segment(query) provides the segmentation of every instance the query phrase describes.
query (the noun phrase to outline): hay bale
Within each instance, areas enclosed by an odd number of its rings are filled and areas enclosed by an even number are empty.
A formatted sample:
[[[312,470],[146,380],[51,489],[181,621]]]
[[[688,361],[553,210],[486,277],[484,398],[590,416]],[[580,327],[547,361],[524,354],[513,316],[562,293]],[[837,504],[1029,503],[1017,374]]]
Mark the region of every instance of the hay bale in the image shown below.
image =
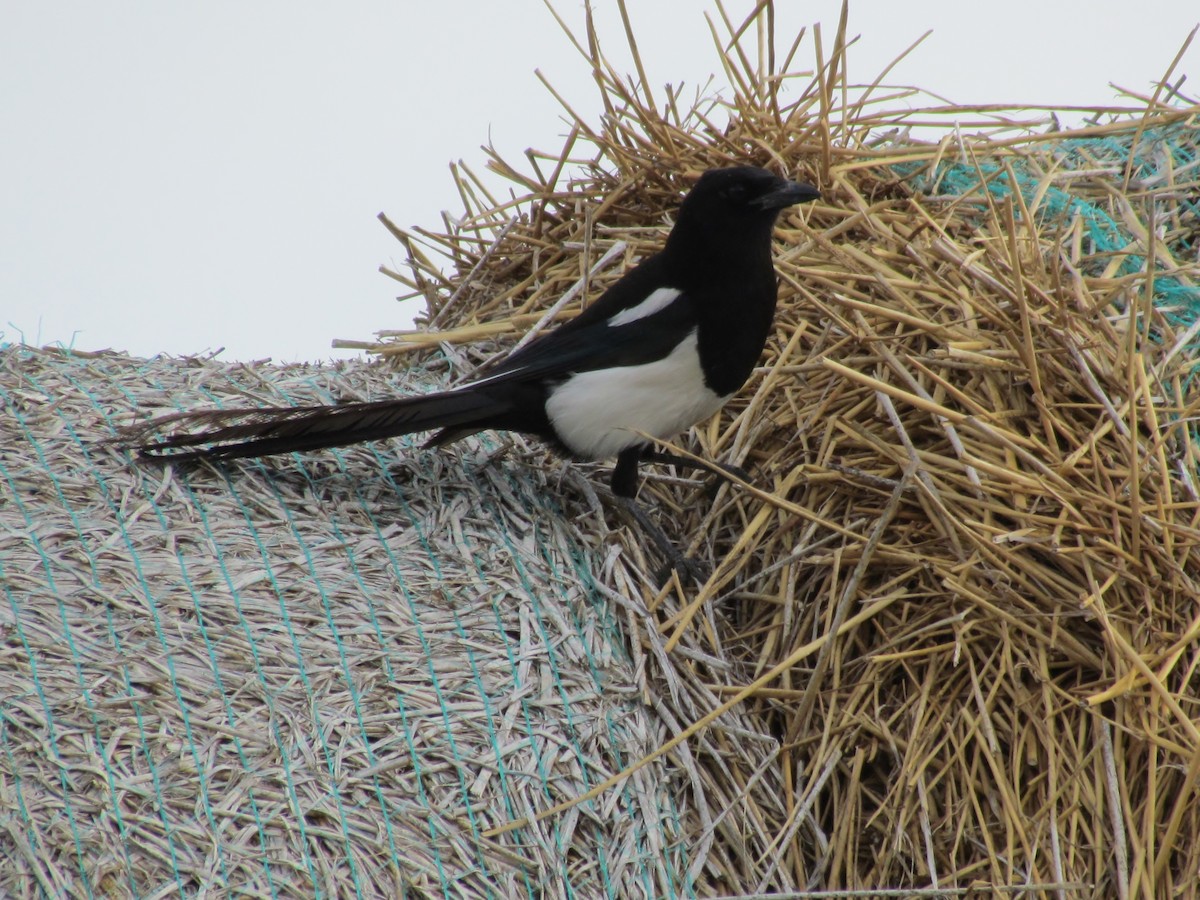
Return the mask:
[[[576,42],[594,71],[605,115],[596,123],[575,114],[561,157],[531,154],[532,165],[491,160],[517,199],[493,204],[469,169],[457,170],[465,214],[443,233],[398,231],[410,253],[409,273],[391,273],[428,301],[430,334],[385,333],[373,349],[392,359],[431,343],[516,333],[559,316],[550,303],[584,275],[597,291],[658,243],[689,176],[710,167],[751,161],[821,185],[824,201],[781,217],[776,248],[782,295],[775,334],[758,375],[728,411],[694,434],[695,452],[752,469],[756,488],[724,486],[710,504],[693,482],[653,479],[643,492],[715,573],[700,590],[647,585],[640,596],[658,623],[634,640],[668,639],[657,678],[689,681],[726,700],[696,715],[684,736],[704,735],[725,709],[748,710],[779,750],[767,771],[732,754],[702,761],[713,784],[750,785],[741,807],[764,826],[732,867],[716,859],[703,871],[716,890],[864,889],[1032,890],[1100,896],[1164,896],[1194,888],[1200,865],[1200,717],[1196,709],[1200,551],[1194,360],[1200,312],[1197,276],[1200,108],[1163,88],[1120,109],[1091,110],[1088,125],[1062,129],[1054,111],[918,106],[917,94],[847,80],[845,22],[808,86],[787,92],[783,75],[794,53],[773,44],[769,2],[716,41],[733,90],[725,103],[688,106],[610,70],[593,34]],[[442,277],[427,263],[426,247],[449,253],[456,268]]]
[[[485,831],[579,794],[657,746],[672,732],[642,700],[651,693],[641,661],[625,652],[618,633],[637,612],[596,587],[598,556],[555,502],[557,469],[544,467],[544,454],[483,436],[442,453],[396,444],[217,467],[142,466],[99,442],[140,414],[205,404],[322,402],[432,387],[445,367],[416,372],[399,385],[377,366],[229,365],[202,359],[139,360],[109,353],[85,356],[11,348],[0,351],[0,393],[6,433],[0,445],[0,768],[0,895],[125,897],[242,890],[271,896],[544,896],[687,893],[690,846],[679,835],[699,827],[687,795],[688,771],[657,764],[602,800],[556,820],[490,839]]]
[[[428,327],[368,345],[397,364],[438,346],[463,373],[516,338],[572,314],[571,296],[593,295],[658,244],[689,178],[711,166],[754,161],[821,184],[826,200],[780,219],[781,310],[764,365],[732,408],[687,439],[697,453],[751,468],[755,484],[719,486],[657,471],[642,494],[714,573],[704,586],[659,583],[635,536],[605,529],[606,510],[578,466],[545,468],[542,451],[486,436],[454,455],[388,445],[191,472],[135,469],[86,443],[137,408],[393,393],[382,371],[64,359],[9,351],[0,383],[19,441],[4,441],[0,580],[8,598],[0,711],[0,786],[8,806],[6,890],[146,892],[243,882],[280,893],[753,894],[824,890],[1108,896],[1185,894],[1200,872],[1200,720],[1195,707],[1200,584],[1194,361],[1197,315],[1197,110],[1165,89],[1064,131],[1054,112],[919,106],[916,92],[848,81],[845,30],[816,44],[816,74],[806,86],[785,78],[798,47],[774,44],[769,1],[740,23],[719,12],[715,34],[732,96],[691,106],[612,71],[592,34],[577,42],[596,77],[605,113],[597,124],[574,114],[564,147],[518,166],[492,155],[514,196],[499,202],[465,166],[455,169],[465,212],[440,232],[393,229],[408,251],[409,270],[388,272],[428,301]]]

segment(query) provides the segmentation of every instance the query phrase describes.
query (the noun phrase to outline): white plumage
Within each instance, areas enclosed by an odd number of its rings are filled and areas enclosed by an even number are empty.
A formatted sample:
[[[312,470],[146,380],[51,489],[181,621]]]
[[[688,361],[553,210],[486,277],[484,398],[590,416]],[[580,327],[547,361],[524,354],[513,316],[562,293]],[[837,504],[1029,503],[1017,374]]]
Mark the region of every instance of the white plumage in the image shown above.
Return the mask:
[[[664,308],[681,295],[682,291],[675,288],[663,287],[655,290],[639,303],[621,311],[608,320],[608,325],[612,327],[621,326],[648,316]]]
[[[635,432],[640,431],[661,439],[668,438],[707,418],[719,410],[730,397],[718,395],[706,386],[700,364],[696,332],[694,328],[668,356],[650,363],[576,373],[552,390],[545,407],[555,432],[571,451],[582,458],[599,459],[611,457],[631,446],[646,442]]]

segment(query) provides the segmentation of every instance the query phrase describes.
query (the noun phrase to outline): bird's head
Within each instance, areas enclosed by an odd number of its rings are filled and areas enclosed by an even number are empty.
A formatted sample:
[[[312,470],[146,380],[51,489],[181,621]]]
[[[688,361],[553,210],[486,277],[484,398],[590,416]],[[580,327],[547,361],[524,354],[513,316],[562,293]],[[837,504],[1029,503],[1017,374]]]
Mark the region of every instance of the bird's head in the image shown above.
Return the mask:
[[[725,218],[732,221],[767,220],[772,222],[780,210],[789,206],[818,199],[821,192],[809,185],[787,180],[764,169],[750,166],[735,167],[709,170],[702,175],[685,198],[680,210],[680,215],[699,215]]]
[[[779,212],[789,206],[814,200],[820,197],[819,191],[811,185],[790,181],[758,167],[741,166],[709,170],[703,173],[682,202],[670,242],[696,242],[707,245],[730,242],[737,244],[756,242],[768,251],[770,231]]]

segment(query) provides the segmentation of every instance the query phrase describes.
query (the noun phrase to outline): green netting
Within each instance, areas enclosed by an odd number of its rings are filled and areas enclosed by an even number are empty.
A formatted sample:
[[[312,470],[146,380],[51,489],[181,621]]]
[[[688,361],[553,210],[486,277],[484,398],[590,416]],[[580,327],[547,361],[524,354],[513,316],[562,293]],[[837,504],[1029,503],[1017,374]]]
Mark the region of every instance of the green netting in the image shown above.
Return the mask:
[[[1200,195],[1188,191],[1163,192],[1164,183],[1192,182],[1199,163],[1197,127],[1192,122],[1178,122],[1167,127],[1148,128],[1140,132],[1129,126],[1114,134],[1061,139],[1048,144],[1052,166],[1040,156],[940,161],[932,170],[921,164],[902,164],[895,169],[922,192],[954,196],[978,196],[983,189],[999,200],[1011,196],[1015,187],[1041,226],[1059,222],[1064,232],[1078,221],[1084,232],[1087,274],[1098,275],[1118,256],[1115,275],[1132,275],[1147,270],[1146,236],[1132,230],[1119,205],[1145,203],[1142,192],[1155,189],[1157,206],[1154,217],[1163,251],[1176,263],[1172,265],[1159,258],[1153,287],[1156,306],[1172,323],[1190,327],[1200,316],[1200,288],[1191,281],[1200,253]],[[1096,190],[1097,185],[1120,183],[1129,178],[1128,192]],[[1082,179],[1063,178],[1063,173],[1083,174]],[[1152,221],[1144,214],[1139,221]]]
[[[214,362],[71,356],[9,348],[0,355],[4,431],[0,454],[0,791],[0,892],[8,896],[195,896],[216,890],[265,896],[685,896],[693,893],[681,821],[681,775],[653,765],[619,791],[552,821],[489,838],[485,831],[579,794],[662,742],[664,729],[644,703],[642,675],[626,653],[610,599],[595,585],[595,551],[582,546],[546,483],[557,474],[522,462],[488,463],[502,448],[493,438],[462,444],[456,453],[427,452],[399,443],[220,467],[140,467],[99,441],[141,409],[252,402],[309,403],[396,390],[378,367],[228,367]]]

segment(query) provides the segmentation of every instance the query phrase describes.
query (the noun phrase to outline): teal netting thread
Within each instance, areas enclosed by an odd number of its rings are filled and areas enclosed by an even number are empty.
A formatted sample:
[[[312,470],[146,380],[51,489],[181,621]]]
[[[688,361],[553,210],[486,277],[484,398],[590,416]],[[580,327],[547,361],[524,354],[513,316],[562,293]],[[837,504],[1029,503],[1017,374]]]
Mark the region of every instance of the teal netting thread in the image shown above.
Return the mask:
[[[1198,154],[1197,131],[1185,124],[1144,130],[1134,148],[1134,134],[1064,139],[1053,148],[1058,161],[1065,170],[1108,169],[1120,179],[1128,169],[1134,184],[1152,186],[1162,181],[1169,172],[1197,166]],[[984,158],[976,162],[941,162],[932,173],[920,163],[899,164],[892,168],[919,191],[960,197],[983,190],[1002,200],[1017,190],[1029,205],[1044,186],[1044,175],[1034,171],[1028,161],[1014,156],[1003,163]],[[1116,253],[1125,255],[1117,274],[1130,275],[1144,271],[1148,263],[1144,254],[1130,251],[1140,243],[1133,233],[1098,204],[1071,193],[1069,189],[1052,184],[1044,189],[1035,214],[1042,221],[1055,220],[1066,223],[1081,221],[1093,260],[1089,268],[1096,274]],[[1154,305],[1167,320],[1187,328],[1200,318],[1200,287],[1174,274],[1164,273],[1154,276]],[[1176,260],[1195,260],[1200,246],[1200,196],[1171,196],[1171,202],[1178,203],[1178,215],[1196,223],[1194,228],[1184,231],[1169,250]]]

